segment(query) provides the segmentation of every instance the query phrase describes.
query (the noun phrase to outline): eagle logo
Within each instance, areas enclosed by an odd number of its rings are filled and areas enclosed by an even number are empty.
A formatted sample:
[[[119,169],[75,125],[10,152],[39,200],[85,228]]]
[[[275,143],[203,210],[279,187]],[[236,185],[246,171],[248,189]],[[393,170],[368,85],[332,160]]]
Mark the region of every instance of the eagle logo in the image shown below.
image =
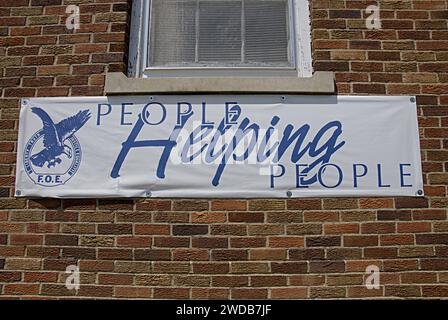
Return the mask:
[[[65,142],[72,137],[90,118],[91,114],[88,110],[79,111],[77,114],[67,118],[55,124],[49,115],[42,108],[34,107],[30,110],[40,118],[43,124],[43,139],[44,149],[37,153],[32,155],[30,159],[33,165],[41,168],[46,164],[47,168],[54,167],[62,162],[60,157],[63,153],[70,159],[72,158],[73,154],[72,148]]]

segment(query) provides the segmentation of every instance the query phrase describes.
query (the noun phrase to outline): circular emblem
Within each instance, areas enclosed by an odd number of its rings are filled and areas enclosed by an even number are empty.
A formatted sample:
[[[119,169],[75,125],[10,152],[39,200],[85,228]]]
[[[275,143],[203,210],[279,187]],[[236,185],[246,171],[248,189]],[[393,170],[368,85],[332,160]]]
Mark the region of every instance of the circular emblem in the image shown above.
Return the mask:
[[[80,144],[75,135],[72,135],[65,140],[63,145],[48,147],[45,146],[45,130],[41,129],[32,136],[28,141],[25,147],[23,158],[24,167],[26,172],[32,181],[37,184],[46,187],[51,187],[65,184],[76,173],[80,166],[82,154]]]

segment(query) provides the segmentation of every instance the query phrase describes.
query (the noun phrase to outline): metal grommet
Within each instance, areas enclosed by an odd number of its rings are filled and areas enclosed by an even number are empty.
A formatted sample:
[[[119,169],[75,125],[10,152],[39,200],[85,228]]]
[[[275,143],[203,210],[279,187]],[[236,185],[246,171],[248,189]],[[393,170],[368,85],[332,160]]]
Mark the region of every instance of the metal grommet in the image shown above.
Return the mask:
[[[410,100],[412,103],[415,103],[416,101],[415,97],[411,97]]]
[[[292,192],[291,191],[287,191],[286,194],[288,198],[292,197]]]
[[[149,97],[150,101],[153,101],[155,99],[153,98],[155,97],[151,96]]]
[[[20,190],[16,190],[16,196],[20,196],[21,195],[21,191]]]
[[[417,193],[418,196],[422,196],[423,195],[423,191],[422,190],[418,190]]]
[[[147,191],[145,195],[147,196],[145,197],[151,197],[152,195],[151,191]]]

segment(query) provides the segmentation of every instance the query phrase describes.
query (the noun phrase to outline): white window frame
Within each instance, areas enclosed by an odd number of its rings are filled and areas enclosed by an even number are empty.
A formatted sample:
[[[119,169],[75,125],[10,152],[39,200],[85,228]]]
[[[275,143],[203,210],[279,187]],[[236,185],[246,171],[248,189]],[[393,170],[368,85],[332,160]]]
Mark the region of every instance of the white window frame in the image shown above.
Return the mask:
[[[150,12],[151,0],[134,0],[132,10],[129,56],[128,73],[128,77],[141,77],[146,78],[151,77],[218,77],[225,76],[252,77],[283,76],[304,78],[312,76],[311,35],[310,19],[309,0],[290,0],[290,18],[293,28],[290,28],[292,42],[291,51],[293,66],[287,67],[149,67],[149,52]]]

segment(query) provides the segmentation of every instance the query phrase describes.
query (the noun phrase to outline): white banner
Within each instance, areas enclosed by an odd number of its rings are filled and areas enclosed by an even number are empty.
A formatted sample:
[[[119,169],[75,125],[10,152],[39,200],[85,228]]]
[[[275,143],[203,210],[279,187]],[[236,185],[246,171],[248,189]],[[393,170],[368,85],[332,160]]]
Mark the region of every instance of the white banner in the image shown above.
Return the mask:
[[[136,96],[45,98],[23,99],[20,118],[16,182],[16,195],[30,197],[186,197],[239,198],[262,197],[385,196],[423,196],[423,188],[415,98],[403,96],[305,96],[243,95],[235,96],[213,95],[166,95],[162,96]]]

